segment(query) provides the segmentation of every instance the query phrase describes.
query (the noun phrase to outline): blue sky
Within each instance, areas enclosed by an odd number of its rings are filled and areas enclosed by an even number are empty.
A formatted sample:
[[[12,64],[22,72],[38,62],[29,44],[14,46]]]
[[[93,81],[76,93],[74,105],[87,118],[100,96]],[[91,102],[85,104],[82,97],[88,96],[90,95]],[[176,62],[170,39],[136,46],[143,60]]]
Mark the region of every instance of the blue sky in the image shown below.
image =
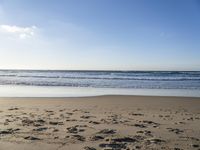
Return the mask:
[[[46,69],[99,70],[200,70],[200,1],[196,0],[101,0],[23,0],[0,0],[0,69]]]

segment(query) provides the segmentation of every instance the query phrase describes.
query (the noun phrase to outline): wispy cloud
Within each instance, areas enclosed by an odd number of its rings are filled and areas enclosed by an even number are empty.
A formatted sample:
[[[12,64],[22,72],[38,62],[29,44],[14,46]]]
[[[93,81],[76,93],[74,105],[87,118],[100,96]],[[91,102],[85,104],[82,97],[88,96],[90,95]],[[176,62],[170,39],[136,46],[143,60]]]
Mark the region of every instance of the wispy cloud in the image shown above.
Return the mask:
[[[24,27],[17,26],[13,25],[0,25],[0,33],[8,34],[12,36],[16,36],[21,39],[24,39],[29,38],[35,35],[36,30],[37,28],[36,26]]]

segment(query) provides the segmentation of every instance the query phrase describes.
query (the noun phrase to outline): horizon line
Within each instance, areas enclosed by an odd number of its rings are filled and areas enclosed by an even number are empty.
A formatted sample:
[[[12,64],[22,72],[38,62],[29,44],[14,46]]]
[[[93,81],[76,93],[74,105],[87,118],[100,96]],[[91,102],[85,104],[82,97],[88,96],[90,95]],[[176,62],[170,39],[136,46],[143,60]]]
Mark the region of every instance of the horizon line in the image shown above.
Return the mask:
[[[100,69],[96,69],[98,70],[92,69],[0,69],[0,71],[7,71],[11,70],[16,71],[69,71],[73,72],[74,70],[74,72],[78,71],[93,72],[200,72],[200,70],[125,70],[121,69],[123,70],[118,69],[114,70],[104,69],[106,70]]]

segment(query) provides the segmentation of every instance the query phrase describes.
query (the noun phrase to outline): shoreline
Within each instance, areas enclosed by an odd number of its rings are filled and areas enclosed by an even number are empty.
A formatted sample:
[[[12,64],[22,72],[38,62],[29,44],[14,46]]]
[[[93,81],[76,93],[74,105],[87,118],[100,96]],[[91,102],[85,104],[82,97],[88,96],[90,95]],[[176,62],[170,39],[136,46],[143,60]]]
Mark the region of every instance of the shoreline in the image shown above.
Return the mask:
[[[48,87],[38,86],[40,87],[34,86],[22,86],[18,85],[20,86],[0,86],[0,97],[89,97],[94,96],[115,95],[120,95],[124,96],[128,95],[132,96],[165,96],[186,97],[200,97],[200,93],[199,90],[174,89],[137,89],[111,88],[92,88],[86,87],[88,88],[80,87],[79,88],[73,87]]]
[[[47,100],[53,100],[57,101],[62,100],[82,99],[83,100],[85,99],[92,100],[96,98],[107,98],[111,97],[112,99],[112,97],[133,98],[133,99],[140,98],[149,99],[147,98],[163,99],[167,99],[184,100],[188,101],[195,100],[200,100],[200,97],[182,96],[159,96],[155,95],[157,96],[149,95],[97,95],[95,96],[80,96],[74,97],[76,96],[68,97],[19,97],[21,96],[17,97],[1,97],[0,95],[0,101],[3,100],[10,99],[17,100],[24,99],[22,100],[26,99],[33,100],[33,99],[35,100],[39,99],[42,100],[40,99]]]

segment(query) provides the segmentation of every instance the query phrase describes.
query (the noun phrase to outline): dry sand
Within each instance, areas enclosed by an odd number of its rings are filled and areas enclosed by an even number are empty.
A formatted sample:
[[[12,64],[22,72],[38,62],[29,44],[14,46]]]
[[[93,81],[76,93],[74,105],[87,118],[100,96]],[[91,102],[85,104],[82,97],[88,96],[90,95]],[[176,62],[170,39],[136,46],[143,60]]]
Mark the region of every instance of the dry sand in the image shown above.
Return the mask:
[[[200,98],[166,97],[132,96],[98,96],[100,97],[74,98],[0,98],[0,150],[102,150],[119,150],[124,149],[128,150],[137,149],[167,149],[178,150],[182,149],[195,150],[200,149]]]

